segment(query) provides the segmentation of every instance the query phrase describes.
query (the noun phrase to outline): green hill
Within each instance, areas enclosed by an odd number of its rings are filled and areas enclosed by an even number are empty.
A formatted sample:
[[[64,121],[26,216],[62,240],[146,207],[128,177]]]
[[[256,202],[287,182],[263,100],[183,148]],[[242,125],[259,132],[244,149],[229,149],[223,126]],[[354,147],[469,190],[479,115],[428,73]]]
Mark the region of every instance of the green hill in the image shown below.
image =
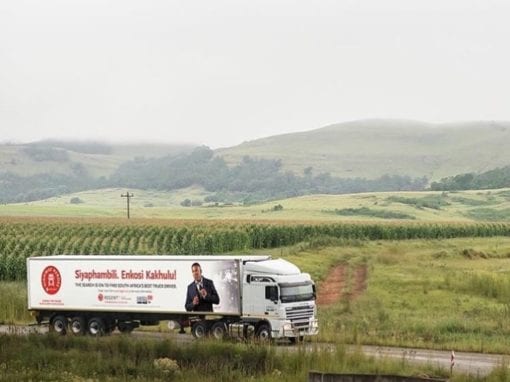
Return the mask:
[[[408,175],[414,177],[426,176],[430,180],[438,180],[443,177],[470,172],[481,172],[510,164],[510,151],[506,149],[510,143],[510,122],[474,122],[451,124],[431,124],[413,121],[397,120],[363,120],[332,125],[311,131],[274,136],[247,142],[237,146],[217,150],[215,154],[222,157],[230,164],[238,163],[243,156],[248,155],[252,157],[269,159],[280,158],[284,168],[301,175],[307,167],[313,167],[313,173],[328,172],[335,176],[349,178],[358,177],[375,178],[385,174]]]

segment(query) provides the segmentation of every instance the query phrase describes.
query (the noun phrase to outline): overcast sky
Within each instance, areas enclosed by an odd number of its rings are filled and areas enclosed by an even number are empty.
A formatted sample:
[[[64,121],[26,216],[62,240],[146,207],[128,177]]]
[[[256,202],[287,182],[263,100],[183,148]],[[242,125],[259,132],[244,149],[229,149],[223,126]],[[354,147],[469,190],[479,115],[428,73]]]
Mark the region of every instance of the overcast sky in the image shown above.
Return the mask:
[[[479,0],[322,1],[238,0],[171,1],[41,0],[36,1],[0,0],[0,141],[27,141],[45,138],[67,138],[200,143],[216,148],[270,135],[313,129],[332,123],[365,118],[402,118],[438,122],[474,120],[510,120],[510,1]]]

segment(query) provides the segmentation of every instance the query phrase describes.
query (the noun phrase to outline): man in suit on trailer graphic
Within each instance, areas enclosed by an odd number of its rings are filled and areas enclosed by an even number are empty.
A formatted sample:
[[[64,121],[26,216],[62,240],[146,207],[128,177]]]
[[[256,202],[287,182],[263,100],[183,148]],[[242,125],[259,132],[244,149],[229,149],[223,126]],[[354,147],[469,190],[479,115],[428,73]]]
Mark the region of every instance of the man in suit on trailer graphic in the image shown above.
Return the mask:
[[[191,311],[202,312],[213,312],[213,304],[219,304],[220,301],[219,296],[215,288],[213,281],[202,276],[202,272],[200,264],[196,262],[192,264],[191,268],[194,281],[188,285],[185,306],[186,311],[191,312]]]

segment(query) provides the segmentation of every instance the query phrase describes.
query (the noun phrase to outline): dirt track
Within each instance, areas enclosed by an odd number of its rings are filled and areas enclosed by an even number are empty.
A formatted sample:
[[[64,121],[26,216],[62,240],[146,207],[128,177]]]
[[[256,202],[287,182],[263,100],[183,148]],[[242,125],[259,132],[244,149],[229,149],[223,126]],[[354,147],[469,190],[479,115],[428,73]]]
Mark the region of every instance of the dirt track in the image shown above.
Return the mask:
[[[353,300],[361,295],[365,291],[367,284],[368,271],[366,265],[362,265],[354,267],[343,264],[334,267],[330,272],[324,281],[322,281],[319,287],[317,295],[317,303],[319,306],[323,306],[332,304],[343,299]]]

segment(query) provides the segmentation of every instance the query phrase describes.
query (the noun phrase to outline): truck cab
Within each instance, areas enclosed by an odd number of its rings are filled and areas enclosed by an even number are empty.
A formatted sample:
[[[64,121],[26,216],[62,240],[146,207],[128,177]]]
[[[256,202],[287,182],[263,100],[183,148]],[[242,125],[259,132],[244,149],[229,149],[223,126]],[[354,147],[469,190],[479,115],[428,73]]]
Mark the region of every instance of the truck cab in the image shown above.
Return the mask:
[[[270,259],[259,261],[246,261],[243,266],[242,283],[242,319],[246,322],[254,322],[256,336],[263,338],[288,338],[292,341],[318,333],[318,327],[315,286],[309,274],[301,272],[298,267],[283,259]]]

